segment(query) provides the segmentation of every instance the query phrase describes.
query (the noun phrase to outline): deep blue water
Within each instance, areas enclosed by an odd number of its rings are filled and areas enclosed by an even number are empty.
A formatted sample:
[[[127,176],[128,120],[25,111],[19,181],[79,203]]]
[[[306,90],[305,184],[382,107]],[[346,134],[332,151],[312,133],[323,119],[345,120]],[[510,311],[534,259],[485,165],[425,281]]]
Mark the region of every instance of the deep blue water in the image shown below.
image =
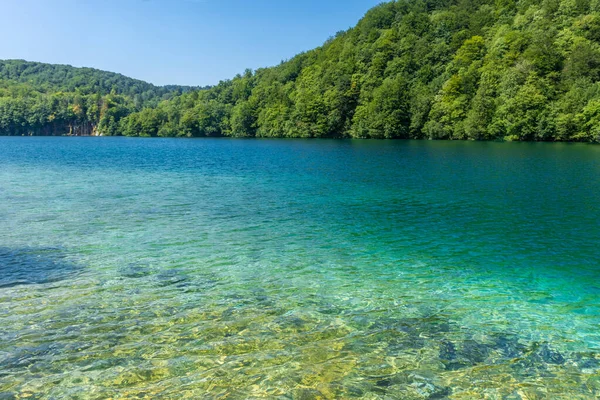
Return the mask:
[[[207,139],[191,140],[104,138],[0,138],[0,398],[63,398],[406,398],[574,399],[600,397],[600,146],[572,144],[461,142]]]

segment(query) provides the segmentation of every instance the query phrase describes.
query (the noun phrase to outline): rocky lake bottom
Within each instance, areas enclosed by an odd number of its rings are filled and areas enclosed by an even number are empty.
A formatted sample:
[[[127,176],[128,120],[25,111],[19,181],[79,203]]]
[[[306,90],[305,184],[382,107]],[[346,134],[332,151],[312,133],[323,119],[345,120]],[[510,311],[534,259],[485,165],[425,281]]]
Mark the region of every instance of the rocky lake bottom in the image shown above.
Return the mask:
[[[600,397],[600,275],[600,201],[600,146],[555,144],[254,140],[155,140],[107,138],[6,138],[0,140],[0,307],[0,399],[212,398],[219,399],[275,398],[286,399],[587,399]]]

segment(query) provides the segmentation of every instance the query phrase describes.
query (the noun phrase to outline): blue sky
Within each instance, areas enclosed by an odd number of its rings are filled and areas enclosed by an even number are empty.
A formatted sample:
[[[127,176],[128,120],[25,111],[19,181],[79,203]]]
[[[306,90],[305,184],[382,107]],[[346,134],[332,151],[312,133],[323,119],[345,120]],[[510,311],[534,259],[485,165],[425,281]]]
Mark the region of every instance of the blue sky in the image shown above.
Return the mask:
[[[157,84],[208,85],[231,77],[247,68],[253,69],[274,65],[300,52],[320,45],[330,36],[355,24],[368,9],[381,2],[380,0],[186,0],[0,0],[0,59],[18,59],[92,67],[120,73]]]

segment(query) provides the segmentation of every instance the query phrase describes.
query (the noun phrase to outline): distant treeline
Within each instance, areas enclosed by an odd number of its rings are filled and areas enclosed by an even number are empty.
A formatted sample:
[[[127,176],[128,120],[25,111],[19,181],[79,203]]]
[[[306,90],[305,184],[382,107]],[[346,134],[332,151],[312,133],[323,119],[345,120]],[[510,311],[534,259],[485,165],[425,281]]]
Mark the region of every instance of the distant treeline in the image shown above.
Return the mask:
[[[72,134],[83,135],[96,134],[115,135],[119,134],[119,124],[124,117],[147,107],[155,107],[161,102],[189,91],[200,89],[183,86],[169,86],[159,87],[142,81],[129,78],[122,75],[89,68],[76,68],[64,65],[55,65],[15,60],[0,60],[0,135],[53,135]]]
[[[25,103],[48,104],[60,118],[95,121],[97,130],[107,135],[154,136],[323,137],[572,141],[600,142],[600,0],[401,0],[382,4],[370,10],[356,27],[337,34],[317,49],[301,54],[275,67],[246,72],[206,90],[166,89],[112,75],[112,84],[102,81],[99,71],[85,70],[86,91],[68,86],[73,94],[51,93],[66,82],[74,80],[68,73],[51,72],[32,79],[7,77],[11,83],[0,89],[0,132],[16,132],[5,123],[4,101],[22,101],[24,108],[7,117],[10,123],[32,109]],[[19,126],[34,133],[44,133],[52,119],[34,119]],[[110,86],[112,93],[102,93]]]

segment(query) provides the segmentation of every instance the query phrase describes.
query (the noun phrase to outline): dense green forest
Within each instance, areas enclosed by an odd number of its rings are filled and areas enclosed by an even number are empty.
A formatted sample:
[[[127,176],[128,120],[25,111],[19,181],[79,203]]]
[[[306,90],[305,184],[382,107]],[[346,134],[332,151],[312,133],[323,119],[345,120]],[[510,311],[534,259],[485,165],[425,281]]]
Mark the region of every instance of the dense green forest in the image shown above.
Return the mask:
[[[0,135],[55,135],[66,134],[83,135],[98,134],[115,135],[119,134],[119,123],[123,117],[147,107],[155,107],[161,102],[196,88],[177,86],[158,87],[142,81],[129,78],[122,75],[89,68],[75,68],[70,66],[45,64],[18,60],[0,60]]]
[[[97,132],[107,135],[155,136],[318,137],[541,140],[600,141],[600,0],[401,0],[382,4],[370,10],[356,27],[337,34],[318,48],[301,54],[275,67],[246,72],[206,90],[188,90],[180,88],[157,88],[144,83],[88,70],[72,73],[61,68],[32,64],[29,73],[9,72],[21,69],[23,64],[0,65],[0,132],[7,134],[59,132],[53,127],[56,120],[92,121]]]

